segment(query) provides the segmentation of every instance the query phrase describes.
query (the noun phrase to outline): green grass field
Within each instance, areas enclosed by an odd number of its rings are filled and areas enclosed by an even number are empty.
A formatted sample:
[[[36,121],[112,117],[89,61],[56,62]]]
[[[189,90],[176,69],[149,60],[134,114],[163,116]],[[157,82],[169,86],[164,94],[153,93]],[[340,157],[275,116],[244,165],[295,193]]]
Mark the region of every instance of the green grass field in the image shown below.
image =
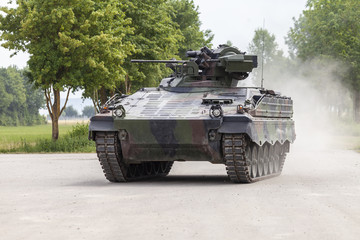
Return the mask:
[[[29,143],[34,142],[39,139],[51,139],[52,128],[51,124],[45,124],[47,125],[28,126],[8,127],[0,126],[0,149],[7,149],[12,148],[18,146],[24,139]],[[75,124],[74,123],[70,124],[63,124],[59,125],[60,136],[70,131]]]
[[[87,123],[68,122],[60,122],[59,127],[59,139],[55,142],[51,140],[51,136],[52,128],[51,124],[32,126],[6,127],[0,126],[0,153],[22,153],[29,152],[27,153],[42,152],[94,152],[95,150],[94,143],[87,139],[88,131],[88,127]]]

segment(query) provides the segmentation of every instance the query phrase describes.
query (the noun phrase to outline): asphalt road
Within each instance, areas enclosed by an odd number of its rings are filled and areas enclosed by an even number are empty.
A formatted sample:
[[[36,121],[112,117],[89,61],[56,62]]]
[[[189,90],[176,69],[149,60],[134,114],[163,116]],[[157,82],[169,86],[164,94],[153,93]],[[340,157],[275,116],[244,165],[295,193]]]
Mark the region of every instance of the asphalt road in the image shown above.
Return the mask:
[[[360,233],[360,154],[352,151],[323,149],[311,150],[295,145],[288,157],[281,176],[252,184],[232,184],[227,179],[224,166],[190,162],[176,163],[170,175],[163,179],[122,184],[111,184],[105,180],[95,154],[64,154],[0,155],[0,239],[47,239],[184,239],[359,239]]]

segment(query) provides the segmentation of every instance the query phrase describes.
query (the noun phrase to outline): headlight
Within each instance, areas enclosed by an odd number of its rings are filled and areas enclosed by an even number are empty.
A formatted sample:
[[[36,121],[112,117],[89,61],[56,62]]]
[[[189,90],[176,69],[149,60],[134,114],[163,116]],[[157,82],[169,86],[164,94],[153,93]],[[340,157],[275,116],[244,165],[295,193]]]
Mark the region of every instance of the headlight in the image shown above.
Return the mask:
[[[117,107],[116,105],[116,109],[113,112],[113,116],[119,118],[124,118],[126,114],[126,112],[123,106],[122,105],[118,105]]]
[[[209,111],[209,116],[212,118],[219,118],[223,116],[223,111],[220,105],[215,105],[211,106],[211,107]]]
[[[118,117],[122,117],[123,113],[121,109],[116,109],[115,111],[115,115]]]
[[[220,109],[214,109],[212,114],[213,114],[214,117],[220,117],[221,116],[221,112]]]

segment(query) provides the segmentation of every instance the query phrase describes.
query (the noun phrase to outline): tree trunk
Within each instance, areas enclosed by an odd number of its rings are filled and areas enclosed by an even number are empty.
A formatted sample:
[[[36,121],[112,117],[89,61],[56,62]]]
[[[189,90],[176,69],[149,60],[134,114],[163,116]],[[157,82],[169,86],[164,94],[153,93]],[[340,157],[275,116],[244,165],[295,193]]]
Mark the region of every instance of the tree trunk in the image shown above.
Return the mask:
[[[58,119],[53,119],[52,122],[52,138],[55,142],[58,139],[59,135],[59,128]]]
[[[106,89],[103,87],[102,86],[99,92],[100,94],[99,93],[100,97],[100,102],[102,106],[107,102],[107,98]]]
[[[130,93],[131,87],[131,83],[129,77],[128,73],[127,75],[126,73],[125,84],[125,94],[129,95],[128,94]]]
[[[54,101],[52,108],[53,117],[52,120],[52,139],[56,141],[58,139],[59,135],[59,131],[58,120],[60,116],[60,91],[55,89],[53,89]]]
[[[354,118],[355,122],[360,123],[360,91],[355,91],[354,94],[354,100],[353,104],[354,108],[353,107],[354,113]]]
[[[59,127],[58,120],[66,106],[71,88],[68,89],[68,91],[64,106],[61,109],[60,104],[60,90],[52,88],[53,97],[53,101],[52,103],[51,94],[51,89],[45,89],[46,104],[48,109],[48,111],[52,121],[52,138],[55,142],[59,137]]]
[[[99,113],[101,108],[101,106],[99,102],[98,91],[96,90],[93,91],[93,96],[91,97],[91,101],[92,100],[95,111],[95,114]]]

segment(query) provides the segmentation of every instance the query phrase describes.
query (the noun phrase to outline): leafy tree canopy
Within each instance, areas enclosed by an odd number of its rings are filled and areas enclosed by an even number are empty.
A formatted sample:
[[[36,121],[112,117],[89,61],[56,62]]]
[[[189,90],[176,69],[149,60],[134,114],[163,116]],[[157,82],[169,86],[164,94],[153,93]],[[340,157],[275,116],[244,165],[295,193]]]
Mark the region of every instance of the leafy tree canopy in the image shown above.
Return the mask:
[[[179,55],[182,59],[186,59],[185,52],[190,49],[197,50],[204,46],[212,47],[211,42],[214,36],[210,30],[203,31],[200,29],[201,23],[199,17],[199,8],[195,5],[193,0],[170,0],[168,1],[172,8],[170,11],[174,11],[170,13],[172,19],[177,25],[177,27],[181,32],[184,38],[180,42],[179,51]]]
[[[129,55],[124,64],[124,68],[126,69],[127,77],[124,88],[123,88],[127,93],[131,91],[131,87],[135,90],[141,87],[148,86],[152,86],[156,85],[159,79],[167,72],[165,68],[162,64],[134,64],[130,63],[130,59],[169,59],[175,57],[178,51],[179,41],[184,40],[180,30],[176,28],[175,24],[170,17],[170,6],[168,5],[166,0],[139,0],[135,1],[131,0],[126,0],[123,9],[127,18],[131,19],[131,26],[134,30],[134,34],[130,34],[125,37],[126,40],[134,44],[135,48],[133,54]]]
[[[167,4],[167,0],[124,0],[118,10],[123,12],[125,17],[129,22],[129,26],[132,31],[124,35],[123,41],[131,43],[134,48],[127,52],[127,56],[121,67],[124,71],[124,81],[116,83],[116,87],[107,90],[89,86],[85,87],[84,97],[91,97],[99,112],[100,103],[104,103],[109,95],[116,91],[123,93],[129,93],[144,86],[155,86],[159,79],[170,72],[161,64],[131,64],[130,59],[169,59],[175,57],[178,51],[179,43],[183,38],[180,30],[176,28],[176,23],[173,22],[170,16],[171,6]]]
[[[123,6],[123,10],[128,18],[131,19],[131,26],[134,30],[134,34],[127,35],[126,39],[135,45],[135,50],[127,59],[123,65],[127,73],[125,81],[119,88],[123,93],[129,93],[142,87],[147,86],[156,86],[159,80],[171,72],[166,68],[164,64],[131,64],[130,59],[162,59],[179,58],[184,58],[186,50],[193,49],[198,49],[206,45],[211,47],[211,43],[213,36],[210,30],[200,31],[199,11],[192,0],[159,0],[153,1],[147,0],[137,1],[126,1]]]

